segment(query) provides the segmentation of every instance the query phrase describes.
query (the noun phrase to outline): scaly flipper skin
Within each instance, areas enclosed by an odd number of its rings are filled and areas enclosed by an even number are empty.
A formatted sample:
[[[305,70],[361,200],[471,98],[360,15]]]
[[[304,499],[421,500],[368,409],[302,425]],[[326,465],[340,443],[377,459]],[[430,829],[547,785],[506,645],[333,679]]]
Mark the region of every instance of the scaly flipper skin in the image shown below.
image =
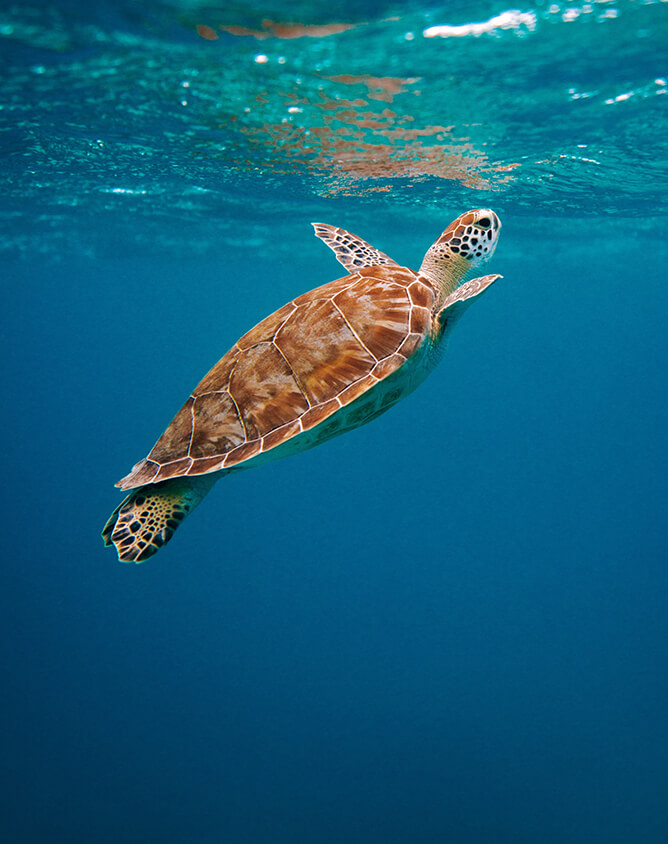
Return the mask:
[[[496,274],[492,274],[472,279],[463,284],[448,296],[443,307],[438,314],[438,320],[443,329],[447,327],[451,328],[472,302],[471,300],[485,291],[497,280],[503,276]]]
[[[195,478],[178,478],[157,484],[146,485],[127,496],[112,514],[102,532],[105,546],[115,545],[120,562],[141,563],[157,552],[171,537],[183,520],[200,502],[215,483],[216,478],[203,476]]]
[[[343,229],[326,224],[318,223],[312,223],[316,235],[333,250],[339,262],[351,273],[360,268],[383,265],[392,266],[398,266],[396,262],[384,253],[378,250],[359,237]]]

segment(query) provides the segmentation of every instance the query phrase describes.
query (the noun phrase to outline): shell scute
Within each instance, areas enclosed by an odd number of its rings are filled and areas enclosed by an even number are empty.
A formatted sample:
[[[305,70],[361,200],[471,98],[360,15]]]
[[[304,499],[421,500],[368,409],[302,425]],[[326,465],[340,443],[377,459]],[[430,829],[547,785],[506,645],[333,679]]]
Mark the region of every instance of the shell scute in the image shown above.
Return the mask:
[[[194,459],[191,466],[188,470],[186,474],[191,475],[196,475],[218,470],[222,468],[222,464],[223,460],[219,454],[213,457]]]
[[[360,276],[359,271],[349,275],[333,281],[302,294],[293,301],[294,306],[298,307],[315,301],[328,300],[351,285]]]
[[[412,304],[419,307],[424,307],[431,310],[434,304],[435,298],[435,290],[429,285],[420,280],[415,280],[407,289]]]
[[[211,392],[221,391],[227,389],[231,373],[235,365],[240,351],[236,343],[212,368],[192,392],[192,396],[195,397]]]
[[[354,331],[377,360],[395,352],[407,334],[411,310],[409,297],[404,286],[385,280],[379,280],[375,278],[364,278],[336,296],[334,302]]]
[[[195,459],[220,455],[245,442],[245,432],[235,404],[230,394],[226,392],[210,393],[197,397],[193,405],[192,414],[194,422],[194,429],[189,454]]]
[[[373,375],[380,380],[384,379],[402,366],[407,360],[401,355],[397,354],[393,354],[377,364],[373,371]]]
[[[319,404],[334,397],[352,382],[368,374],[376,362],[355,336],[341,314],[331,300],[316,300],[303,303],[277,333],[275,341],[303,388],[311,404]]]
[[[177,413],[170,425],[156,443],[147,458],[159,464],[163,464],[179,456],[187,455],[192,433],[192,407],[194,400],[192,395]]]
[[[314,427],[330,416],[340,408],[341,404],[335,398],[308,410],[301,418],[301,426],[303,430],[308,430]]]
[[[227,453],[224,457],[223,464],[225,468],[235,465],[251,458],[260,453],[261,449],[261,441],[257,439],[239,446]]]
[[[431,320],[431,313],[428,309],[420,307],[413,307],[411,311],[410,324],[409,332],[415,334],[425,336],[429,328]]]
[[[338,397],[342,405],[346,406],[364,393],[378,382],[378,379],[369,373],[369,375],[346,388]]]
[[[295,304],[291,301],[267,317],[243,335],[237,342],[236,346],[240,349],[244,351],[259,343],[271,341],[278,330],[295,309]]]
[[[192,465],[193,461],[190,457],[185,457],[180,459],[168,462],[161,465],[159,471],[155,477],[153,482],[158,482],[186,474]]]
[[[298,419],[292,422],[280,427],[263,437],[261,444],[262,451],[267,451],[299,433],[302,429]]]
[[[152,482],[158,473],[160,465],[146,458],[134,466],[129,474],[117,482],[116,486],[126,489],[142,486]]]
[[[250,348],[240,355],[230,378],[229,392],[236,402],[242,417],[248,440],[264,436],[280,426],[292,421],[309,407],[308,402],[295,378],[294,373],[277,347],[272,343],[261,343]]]
[[[424,339],[423,334],[413,333],[409,333],[398,349],[397,352],[407,359],[414,354],[417,349],[422,343]]]

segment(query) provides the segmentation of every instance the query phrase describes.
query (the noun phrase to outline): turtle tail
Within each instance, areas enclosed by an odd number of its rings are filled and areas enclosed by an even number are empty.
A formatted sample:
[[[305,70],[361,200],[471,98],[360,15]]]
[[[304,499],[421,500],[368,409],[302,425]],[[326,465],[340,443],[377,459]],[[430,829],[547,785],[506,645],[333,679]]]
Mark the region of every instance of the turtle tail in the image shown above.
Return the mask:
[[[114,545],[117,549],[119,561],[141,563],[148,559],[170,540],[174,532],[184,519],[204,498],[217,479],[205,474],[204,476],[180,477],[155,484],[148,484],[130,493],[112,513],[102,532],[105,546]]]

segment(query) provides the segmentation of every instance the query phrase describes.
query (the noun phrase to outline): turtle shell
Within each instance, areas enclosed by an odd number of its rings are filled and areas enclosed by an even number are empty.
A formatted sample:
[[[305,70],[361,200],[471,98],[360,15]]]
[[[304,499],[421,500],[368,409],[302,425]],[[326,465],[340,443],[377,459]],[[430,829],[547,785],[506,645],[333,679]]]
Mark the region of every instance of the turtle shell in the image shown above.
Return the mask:
[[[129,489],[185,475],[197,475],[228,469],[276,447],[322,423],[401,367],[419,347],[430,332],[432,311],[436,294],[431,284],[408,268],[393,266],[367,267],[301,295],[269,316],[243,336],[204,377],[147,456],[116,486]]]

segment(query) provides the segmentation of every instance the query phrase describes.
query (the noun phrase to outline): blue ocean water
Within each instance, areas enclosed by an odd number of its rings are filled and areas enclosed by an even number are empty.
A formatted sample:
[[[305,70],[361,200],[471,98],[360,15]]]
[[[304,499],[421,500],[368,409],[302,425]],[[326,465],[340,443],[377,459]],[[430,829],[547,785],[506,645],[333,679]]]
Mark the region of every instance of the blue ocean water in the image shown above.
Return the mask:
[[[446,3],[211,3],[189,0],[28,3],[0,8],[0,118],[4,395],[4,537],[1,840],[8,842],[189,842],[237,844],[442,844],[657,844],[668,840],[668,557],[666,546],[668,394],[668,252],[666,233],[668,21],[665,2],[533,2],[514,10],[486,0]],[[345,226],[412,268],[447,224],[465,209],[493,207],[505,226],[488,271],[505,276],[461,319],[441,365],[417,392],[372,424],[297,457],[224,479],[160,554],[142,566],[120,565],[98,534],[121,496],[112,484],[145,455],[202,374],[251,326],[291,297],[341,274],[334,257],[311,233],[311,219]]]

